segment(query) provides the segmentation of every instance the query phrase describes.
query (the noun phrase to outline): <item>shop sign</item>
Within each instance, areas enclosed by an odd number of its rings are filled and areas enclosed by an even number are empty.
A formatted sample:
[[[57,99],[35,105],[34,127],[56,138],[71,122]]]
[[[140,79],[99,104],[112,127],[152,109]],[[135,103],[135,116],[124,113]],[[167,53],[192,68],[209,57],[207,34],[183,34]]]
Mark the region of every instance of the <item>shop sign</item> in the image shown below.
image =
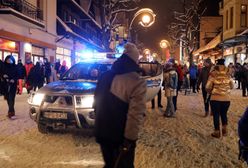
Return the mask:
[[[18,43],[17,43],[13,41],[8,40],[0,38],[0,49],[2,50],[6,50],[14,52],[18,52],[19,48],[19,47]]]
[[[32,46],[32,54],[35,55],[44,56],[44,48],[43,48]]]

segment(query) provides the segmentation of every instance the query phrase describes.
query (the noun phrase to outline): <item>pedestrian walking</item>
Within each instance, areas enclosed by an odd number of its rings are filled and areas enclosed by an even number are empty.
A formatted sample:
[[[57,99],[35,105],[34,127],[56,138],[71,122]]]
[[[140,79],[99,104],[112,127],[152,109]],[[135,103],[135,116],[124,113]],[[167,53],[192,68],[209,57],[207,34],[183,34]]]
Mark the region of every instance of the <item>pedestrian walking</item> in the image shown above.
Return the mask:
[[[200,84],[201,86],[202,94],[204,103],[205,115],[206,118],[209,114],[209,108],[210,96],[207,92],[206,90],[206,86],[210,73],[212,67],[212,63],[210,58],[208,58],[204,60],[204,66],[201,71],[198,77],[197,84],[197,92],[199,92],[200,88]]]
[[[220,126],[219,118],[221,118],[222,128],[222,136],[227,136],[227,129],[228,121],[227,114],[230,104],[230,91],[234,86],[232,79],[228,73],[228,68],[225,67],[225,60],[223,59],[218,59],[217,61],[217,65],[215,66],[213,71],[211,73],[211,77],[210,75],[206,85],[206,91],[210,94],[211,94],[210,102],[211,110],[213,114],[214,131],[211,135],[216,138],[220,138],[221,137]]]
[[[59,75],[60,77],[64,75],[63,74],[68,70],[67,64],[66,66],[66,62],[67,61],[63,60],[62,64],[59,69]]]
[[[26,62],[25,66],[26,72],[26,76],[28,77],[30,72],[34,65],[33,64],[30,60]],[[32,87],[30,83],[26,77],[25,86],[27,90],[28,95],[32,89]]]
[[[173,97],[176,96],[177,86],[178,81],[178,77],[176,71],[171,62],[167,62],[165,65],[164,70],[164,77],[165,93],[165,97],[167,97],[167,104],[166,109],[164,115],[166,117],[174,117],[175,115],[175,107],[173,103]]]
[[[140,77],[140,69],[138,63],[139,52],[135,45],[131,43],[127,43],[123,54],[113,65],[110,71],[108,71],[100,76],[95,92],[95,105],[94,105],[96,114],[95,125],[95,131],[96,141],[100,144],[101,150],[105,164],[104,168],[134,168],[135,149],[139,131],[144,119],[146,108],[146,84],[145,80]]]
[[[242,67],[240,63],[236,63],[235,67],[235,71],[234,76],[235,76],[235,80],[238,81],[238,85],[237,89],[241,89],[241,71]]]
[[[24,79],[26,79],[26,71],[25,67],[22,63],[21,59],[19,59],[18,62],[17,66],[18,74],[18,81],[17,94],[21,95],[23,91],[23,87]]]
[[[186,63],[183,67],[183,70],[182,68],[184,76],[183,81],[183,87],[185,90],[185,95],[187,95],[188,91],[190,94],[190,86],[189,71],[187,66]]]
[[[196,89],[197,75],[197,66],[195,64],[191,64],[193,65],[190,65],[189,69],[190,83],[190,88],[192,88],[193,93],[196,93]]]
[[[248,64],[246,63],[244,63],[241,69],[240,74],[240,78],[242,89],[242,96],[244,97],[248,96]]]
[[[27,80],[31,85],[34,91],[36,91],[37,87],[39,90],[42,86],[43,88],[44,82],[44,70],[42,66],[41,66],[39,62],[37,62],[35,66],[31,69],[29,74],[27,78]]]
[[[57,74],[59,74],[59,70],[61,66],[60,59],[57,59],[55,63],[55,68],[54,66],[55,69]]]
[[[177,111],[177,103],[178,93],[180,90],[183,83],[183,77],[184,77],[182,69],[183,68],[179,67],[181,66],[176,64],[174,59],[173,59],[174,61],[172,61],[173,65],[174,69],[175,68],[178,78],[177,86],[176,91],[176,96],[173,96],[173,102],[175,111]]]
[[[239,143],[239,159],[245,160],[248,165],[248,108],[247,106],[246,110],[243,115],[240,119],[238,123],[238,127]]]
[[[15,114],[15,110],[14,106],[15,104],[15,100],[17,88],[18,72],[14,57],[12,55],[8,55],[5,59],[1,78],[3,82],[4,94],[4,98],[7,102],[8,106],[8,113],[7,117],[11,119],[14,119]]]
[[[45,59],[44,57],[44,63],[43,68],[44,66],[43,70],[44,68],[44,75],[46,83],[46,84],[50,83],[51,71],[51,64],[46,57]]]
[[[3,74],[3,70],[4,64],[1,59],[0,61],[0,96],[4,95],[4,83],[2,78]]]

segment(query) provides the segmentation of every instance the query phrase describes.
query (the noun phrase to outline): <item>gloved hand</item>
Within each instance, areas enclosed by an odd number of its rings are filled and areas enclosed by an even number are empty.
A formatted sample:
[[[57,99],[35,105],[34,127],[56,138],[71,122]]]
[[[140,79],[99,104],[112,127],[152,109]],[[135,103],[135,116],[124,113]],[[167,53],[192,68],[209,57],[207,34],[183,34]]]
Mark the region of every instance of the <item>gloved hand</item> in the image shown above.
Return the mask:
[[[8,75],[4,74],[3,76],[4,78],[8,78]]]
[[[12,79],[11,78],[10,83],[14,83],[14,80]]]
[[[136,141],[134,140],[130,140],[125,138],[122,145],[121,146],[121,151],[126,152],[128,152],[130,149],[135,147],[136,145]]]

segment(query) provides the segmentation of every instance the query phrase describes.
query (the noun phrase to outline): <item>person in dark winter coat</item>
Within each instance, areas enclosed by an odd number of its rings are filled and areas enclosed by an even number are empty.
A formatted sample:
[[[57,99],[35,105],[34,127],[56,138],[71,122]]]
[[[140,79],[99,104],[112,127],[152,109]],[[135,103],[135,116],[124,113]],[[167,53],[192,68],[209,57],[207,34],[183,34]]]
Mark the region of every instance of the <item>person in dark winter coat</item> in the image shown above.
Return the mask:
[[[25,67],[22,63],[21,60],[18,60],[17,68],[18,72],[18,85],[17,94],[20,94],[21,96],[23,89],[23,81],[26,77],[26,71]]]
[[[247,106],[246,110],[241,118],[238,123],[238,132],[240,140],[239,142],[240,148],[240,157],[242,157],[248,164],[248,108]]]
[[[60,60],[58,59],[55,63],[55,69],[57,74],[59,74],[59,70],[61,66]]]
[[[197,85],[197,89],[198,93],[200,89],[200,85],[201,85],[203,100],[204,100],[205,116],[206,118],[209,114],[209,107],[210,97],[207,93],[206,89],[206,85],[209,77],[212,65],[211,59],[207,58],[209,59],[204,60],[204,66],[201,71],[198,78]]]
[[[3,64],[2,60],[0,60],[0,96],[4,94],[4,88],[3,83],[4,85],[3,80],[1,77],[3,76],[3,70],[4,62]]]
[[[195,90],[196,86],[197,78],[197,73],[198,69],[197,71],[197,66],[193,64],[193,66],[192,64],[189,68],[190,83],[190,88],[192,88],[194,94],[195,92],[196,94],[196,88]]]
[[[46,84],[50,83],[51,71],[51,63],[47,61],[49,60],[46,58],[44,60],[44,74],[46,82]]]
[[[12,55],[8,55],[5,59],[4,64],[2,75],[1,77],[3,81],[3,86],[5,91],[4,96],[4,97],[7,102],[9,108],[8,112],[8,116],[9,118],[13,118],[15,115],[15,108],[14,110],[15,99],[17,87],[18,73],[17,67],[15,64],[15,60],[13,56]]]
[[[241,71],[242,67],[240,63],[236,63],[235,67],[235,71],[234,76],[236,81],[237,80],[238,81],[238,85],[237,89],[240,89],[241,87]]]
[[[242,96],[244,97],[248,96],[248,64],[246,63],[244,63],[242,67],[240,72],[240,76],[242,88]]]
[[[36,91],[37,87],[38,87],[39,90],[42,86],[43,88],[44,80],[44,71],[42,66],[41,66],[39,62],[37,62],[35,66],[31,69],[29,74],[28,76],[28,80],[30,83],[34,91]]]
[[[138,138],[138,134],[144,118],[146,109],[146,81],[139,76],[140,69],[137,63],[138,61],[139,53],[135,45],[131,43],[127,43],[123,54],[113,65],[111,70],[104,73],[100,76],[95,92],[95,111],[96,115],[95,124],[95,131],[96,141],[100,144],[101,150],[105,164],[105,168],[121,167],[124,168],[134,168],[134,162],[136,142]]]

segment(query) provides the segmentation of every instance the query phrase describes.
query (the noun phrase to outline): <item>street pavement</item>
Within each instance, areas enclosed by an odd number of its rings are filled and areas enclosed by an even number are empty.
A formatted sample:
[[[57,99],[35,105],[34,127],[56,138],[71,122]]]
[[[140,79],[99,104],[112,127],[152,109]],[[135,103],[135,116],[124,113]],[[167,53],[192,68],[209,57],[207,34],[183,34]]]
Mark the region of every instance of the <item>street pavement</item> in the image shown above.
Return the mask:
[[[147,113],[143,129],[141,131],[140,138],[137,144],[135,166],[138,168],[190,168],[194,167],[209,168],[236,167],[245,168],[245,165],[237,159],[238,155],[237,140],[238,142],[237,129],[237,123],[239,119],[248,105],[248,97],[241,97],[241,90],[234,89],[231,94],[231,105],[228,113],[229,119],[229,137],[218,139],[213,139],[210,135],[213,130],[212,117],[204,118],[203,103],[201,93],[191,93],[185,96],[183,91],[179,93],[178,102],[178,109],[175,118],[164,118],[163,115],[166,105],[166,99],[162,96],[164,109],[151,109],[151,103],[147,102]],[[62,132],[55,132],[47,134],[42,134],[38,132],[36,123],[30,119],[27,101],[28,95],[25,93],[21,95],[17,95],[15,107],[16,111],[16,119],[11,120],[6,117],[7,113],[7,104],[1,95],[0,100],[0,167],[7,168],[21,168],[34,167],[41,168],[46,167],[57,168],[66,167],[64,168],[85,167],[99,168],[103,166],[103,162],[98,144],[96,144],[93,136],[80,130],[74,130]]]

